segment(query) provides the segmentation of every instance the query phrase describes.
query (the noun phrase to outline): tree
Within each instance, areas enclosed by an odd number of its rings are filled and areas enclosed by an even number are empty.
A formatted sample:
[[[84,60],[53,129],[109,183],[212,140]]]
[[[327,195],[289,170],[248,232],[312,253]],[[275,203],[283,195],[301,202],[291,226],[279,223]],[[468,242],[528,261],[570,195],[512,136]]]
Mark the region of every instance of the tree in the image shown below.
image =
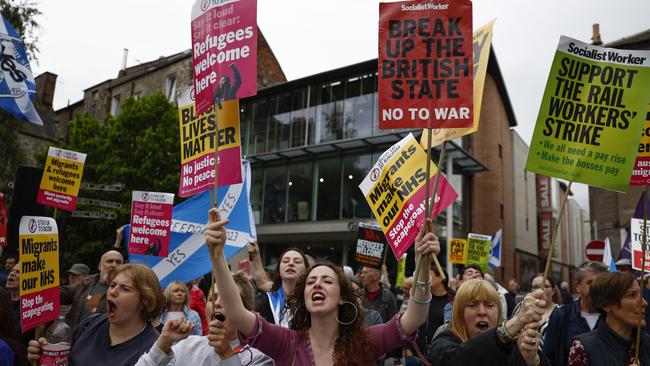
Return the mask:
[[[31,61],[37,61],[36,55],[39,51],[37,46],[38,38],[39,25],[35,18],[42,14],[36,7],[36,3],[30,0],[0,0],[0,11],[2,15],[16,30],[21,36],[28,56]]]
[[[93,198],[118,202],[122,204],[121,209],[108,209],[78,206],[77,210],[112,211],[117,212],[117,220],[94,220],[75,218],[66,215],[61,221],[65,231],[62,240],[62,254],[61,268],[68,268],[72,264],[78,262],[85,263],[92,267],[98,263],[99,254],[109,249],[114,242],[116,229],[130,221],[131,190],[141,190],[167,192],[177,192],[179,183],[180,149],[177,107],[169,102],[162,93],[148,97],[144,97],[137,100],[130,98],[125,101],[118,116],[110,118],[106,125],[90,115],[78,115],[70,122],[67,142],[64,148],[85,153],[87,157],[84,168],[83,182],[109,183],[123,183],[126,187],[119,192],[80,191],[80,197]]]
[[[18,140],[16,131],[19,129],[21,122],[16,120],[6,112],[0,110],[0,145],[2,146],[0,156],[0,190],[6,192],[6,183],[13,180],[17,167],[26,161],[26,155]]]

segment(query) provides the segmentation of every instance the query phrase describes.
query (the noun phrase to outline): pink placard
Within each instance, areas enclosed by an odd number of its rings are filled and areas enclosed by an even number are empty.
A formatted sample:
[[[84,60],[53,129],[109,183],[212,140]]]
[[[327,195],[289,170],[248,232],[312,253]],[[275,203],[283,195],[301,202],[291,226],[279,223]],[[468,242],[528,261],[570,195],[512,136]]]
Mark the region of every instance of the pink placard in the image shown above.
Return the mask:
[[[167,257],[169,250],[169,245],[171,232],[170,229],[171,224],[174,195],[169,193],[133,191],[132,195],[131,218],[128,245],[128,252],[131,254],[137,254]]]
[[[256,0],[197,0],[192,8],[191,27],[193,76],[197,111],[199,115],[203,113],[216,102],[227,100],[244,98],[256,94],[257,86],[257,31],[256,18],[257,4]]]

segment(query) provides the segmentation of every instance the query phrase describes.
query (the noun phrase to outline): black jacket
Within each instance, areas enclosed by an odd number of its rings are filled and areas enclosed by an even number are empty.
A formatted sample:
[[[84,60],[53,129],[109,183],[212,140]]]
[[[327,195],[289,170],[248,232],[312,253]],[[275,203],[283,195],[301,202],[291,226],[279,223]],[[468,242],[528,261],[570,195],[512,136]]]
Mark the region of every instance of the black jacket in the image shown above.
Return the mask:
[[[496,327],[486,332],[471,338],[467,342],[463,343],[448,329],[444,331],[435,338],[430,348],[428,359],[433,366],[463,366],[468,365],[493,366],[524,366],[526,365],[515,343],[511,342],[503,344],[496,334]],[[548,365],[547,360],[541,357],[541,365]]]
[[[636,335],[636,329],[633,333],[634,338],[631,340],[626,339],[614,332],[604,321],[598,328],[588,333],[583,334],[577,337],[585,348],[590,366],[629,366],[630,354],[635,345]],[[642,332],[639,357],[642,365],[647,365],[650,358],[650,336]]]

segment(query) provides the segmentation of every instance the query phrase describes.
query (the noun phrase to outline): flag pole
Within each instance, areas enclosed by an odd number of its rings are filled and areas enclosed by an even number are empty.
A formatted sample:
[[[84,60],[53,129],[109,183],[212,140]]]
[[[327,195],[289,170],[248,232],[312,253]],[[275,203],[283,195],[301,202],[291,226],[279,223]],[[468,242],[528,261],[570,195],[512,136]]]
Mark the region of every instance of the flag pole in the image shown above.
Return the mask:
[[[431,203],[430,179],[432,144],[432,127],[427,127],[428,134],[426,149],[427,153],[425,190],[425,217],[426,233],[433,232],[433,226],[431,222],[431,212],[432,210]],[[433,204],[435,205],[435,199],[441,172],[441,164],[444,160],[446,144],[446,140],[443,140],[442,149],[439,159],[438,168],[434,181],[433,194],[434,200]],[[446,277],[436,255],[431,253],[432,260],[440,274],[441,279],[444,281]],[[422,264],[422,257],[416,258],[416,267],[414,273],[414,281],[418,280]]]
[[[640,365],[639,350],[640,346],[642,317],[644,313],[644,300],[643,293],[646,261],[647,241],[647,217],[648,207],[647,185],[644,185],[644,190],[642,194],[643,202],[643,215],[642,238],[642,243],[641,276],[639,279],[640,294],[639,305],[639,317],[637,323],[635,349],[635,356],[634,360]],[[634,260],[634,255],[632,255],[632,260]]]
[[[570,180],[561,204],[557,222],[556,223],[552,235],[549,249],[542,283],[544,284],[549,277],[550,270],[551,266],[551,260],[553,256],[554,246],[555,241],[557,234],[562,218],[565,207],[571,188],[573,182]]]
[[[216,95],[218,90],[219,89],[215,89],[213,99],[213,109],[215,125],[214,133],[213,137],[214,141],[215,163],[214,164],[214,193],[215,194],[211,195],[213,199],[212,203],[213,207],[217,209],[218,213],[218,194],[219,150],[219,141],[218,137],[219,127],[219,122],[218,113],[217,109],[222,110],[222,105],[218,100]],[[210,313],[210,320],[214,320],[214,309],[216,309],[216,296],[213,295],[211,300],[213,312]],[[212,277],[211,290],[215,286],[216,282],[216,274],[214,270],[212,270]],[[217,258],[213,258],[214,260],[219,259]]]

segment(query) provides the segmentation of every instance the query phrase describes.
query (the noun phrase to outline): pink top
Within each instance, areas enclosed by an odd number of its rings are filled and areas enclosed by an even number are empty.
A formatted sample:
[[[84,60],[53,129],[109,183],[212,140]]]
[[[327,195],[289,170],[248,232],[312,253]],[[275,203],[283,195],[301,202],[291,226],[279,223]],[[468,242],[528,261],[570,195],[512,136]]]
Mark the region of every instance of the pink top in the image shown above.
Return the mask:
[[[241,341],[259,350],[274,360],[277,365],[291,365],[295,349],[295,366],[315,365],[310,343],[309,337],[301,337],[298,331],[281,327],[270,323],[256,313],[257,319],[253,332],[246,339],[240,334]],[[418,331],[411,335],[406,335],[399,321],[403,313],[399,313],[385,323],[370,327],[367,330],[371,348],[376,358],[367,360],[367,366],[374,366],[381,355],[401,346],[407,341],[414,342]]]

